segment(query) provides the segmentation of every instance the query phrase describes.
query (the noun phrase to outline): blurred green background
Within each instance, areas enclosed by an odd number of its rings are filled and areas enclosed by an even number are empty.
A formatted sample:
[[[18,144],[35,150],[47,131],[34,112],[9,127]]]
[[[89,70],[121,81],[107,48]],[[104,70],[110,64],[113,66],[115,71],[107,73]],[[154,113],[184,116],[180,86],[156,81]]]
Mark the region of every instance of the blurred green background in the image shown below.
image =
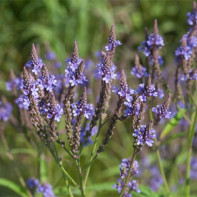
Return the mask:
[[[0,0],[0,93],[5,95],[5,82],[9,77],[9,70],[12,69],[17,73],[19,73],[29,58],[30,51],[32,43],[39,44],[41,48],[41,57],[44,56],[44,44],[49,43],[52,49],[63,63],[66,58],[70,56],[75,39],[78,44],[80,55],[84,59],[94,57],[94,52],[103,49],[107,42],[111,24],[115,24],[117,39],[121,41],[123,45],[117,48],[117,52],[115,58],[115,62],[119,65],[126,67],[130,70],[137,48],[144,39],[144,28],[148,27],[151,33],[154,19],[158,19],[159,33],[164,37],[165,42],[165,46],[162,50],[162,55],[164,56],[165,64],[169,64],[174,61],[174,51],[178,45],[181,37],[189,28],[186,22],[186,13],[192,10],[192,0],[186,0],[107,0],[67,0],[63,1],[47,0]],[[12,127],[8,126],[6,130],[6,136],[11,149],[15,149],[13,154],[17,154],[16,161],[14,164],[7,160],[2,146],[0,150],[1,155],[0,160],[1,165],[0,172],[0,176],[18,182],[13,166],[15,165],[20,169],[25,180],[32,176],[36,176],[39,174],[36,170],[38,165],[41,161],[36,152],[25,140],[24,136],[21,132],[16,134]],[[122,157],[128,157],[131,150],[126,147],[132,141],[128,138],[126,125],[119,123],[117,129],[120,132],[115,135],[115,139],[108,147],[105,154],[104,153],[93,167],[90,179],[90,183],[109,181],[111,185],[116,180],[118,173],[118,166]],[[46,155],[47,165],[47,171],[48,181],[53,184],[58,184],[61,174],[54,162],[51,161],[50,153]],[[0,187],[0,196],[17,196],[16,194],[5,188]],[[98,192],[96,196],[113,196],[118,195],[115,193],[100,193]],[[71,162],[66,158],[65,160],[70,168],[71,172],[75,173]],[[30,151],[24,154],[23,146]],[[110,170],[101,170],[105,168],[110,168]],[[113,159],[108,156],[113,154]],[[83,154],[84,158],[88,151]],[[95,189],[100,188],[96,185]],[[115,151],[113,147],[117,147]],[[95,175],[99,172],[99,176]],[[94,192],[91,196],[95,196]]]
[[[32,43],[41,45],[41,50],[44,43],[50,43],[52,50],[56,52],[62,62],[71,52],[74,40],[76,40],[78,44],[81,57],[86,58],[94,54],[95,50],[100,50],[106,44],[111,24],[115,24],[116,33],[118,38],[123,44],[116,56],[121,60],[118,62],[126,61],[126,63],[133,59],[133,54],[141,42],[144,38],[144,26],[148,27],[151,32],[154,19],[158,19],[158,23],[160,32],[164,37],[166,46],[164,52],[169,59],[172,56],[181,36],[188,28],[186,21],[186,13],[192,9],[192,1],[188,0],[163,0],[159,1],[155,0],[101,0],[67,0],[63,1],[47,0],[0,0],[0,63],[1,71],[0,75],[1,79],[7,79],[8,74],[10,69],[17,71],[21,70],[25,62],[29,59],[29,55]]]

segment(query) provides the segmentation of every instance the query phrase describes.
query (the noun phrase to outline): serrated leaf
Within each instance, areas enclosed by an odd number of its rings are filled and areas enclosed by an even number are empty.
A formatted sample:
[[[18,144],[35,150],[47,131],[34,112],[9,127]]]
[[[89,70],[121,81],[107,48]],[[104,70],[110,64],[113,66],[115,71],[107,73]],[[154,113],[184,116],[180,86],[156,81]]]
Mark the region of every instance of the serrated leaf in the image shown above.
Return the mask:
[[[160,139],[164,138],[166,135],[170,133],[173,129],[179,122],[183,117],[186,111],[186,109],[182,108],[184,109],[180,109],[177,113],[169,122],[164,128],[161,134]]]
[[[13,182],[9,180],[2,178],[0,178],[0,186],[3,186],[8,188],[20,195],[22,197],[27,197],[27,194],[25,189]]]

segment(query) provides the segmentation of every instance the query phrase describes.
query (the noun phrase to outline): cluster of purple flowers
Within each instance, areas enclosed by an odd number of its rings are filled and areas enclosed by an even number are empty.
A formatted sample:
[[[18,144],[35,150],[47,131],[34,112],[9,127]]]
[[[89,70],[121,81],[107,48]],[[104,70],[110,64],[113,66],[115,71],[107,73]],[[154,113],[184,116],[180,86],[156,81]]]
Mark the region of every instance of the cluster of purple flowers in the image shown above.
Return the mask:
[[[25,67],[30,68],[35,75],[41,74],[40,73],[42,68],[44,64],[41,58],[40,57],[36,57],[34,60],[32,59],[28,61],[25,65]]]
[[[91,120],[91,119],[95,112],[94,106],[91,104],[84,103],[82,107],[79,99],[79,101],[77,102],[72,104],[72,110],[74,117],[78,116],[82,113],[83,113],[85,118]]]
[[[192,157],[191,162],[190,166],[191,165],[190,175],[191,179],[197,179],[197,158],[196,157]]]
[[[131,73],[132,75],[138,77],[136,78],[141,78],[146,75],[146,68],[142,66],[140,68],[136,66],[134,68],[133,66]]]
[[[0,100],[0,121],[8,121],[12,111],[12,105],[9,103],[3,104]]]
[[[102,79],[102,80],[106,82],[104,83],[108,83],[112,81],[112,79],[116,79],[116,75],[117,76],[115,73],[116,69],[117,69],[115,65],[113,63],[112,66],[108,65],[106,65],[106,63],[104,59],[102,58],[101,57],[100,62],[101,63],[97,64],[97,77]]]
[[[171,110],[170,112],[167,108],[166,110],[163,104],[161,105],[157,105],[157,106],[152,108],[152,110],[155,114],[156,117],[161,120],[161,119],[165,118],[170,119],[171,117]]]
[[[193,12],[188,12],[187,14],[187,18],[188,16],[187,22],[191,27],[186,34],[184,34],[181,40],[181,46],[178,47],[175,52],[175,56],[176,60],[179,64],[181,61],[183,65],[184,75],[183,73],[181,79],[182,81],[191,80],[197,80],[197,74],[196,69],[193,69],[189,66],[188,66],[192,60],[192,54],[196,51],[197,43],[197,28],[196,24],[197,12],[196,3],[194,3],[194,8]]]
[[[88,123],[87,122],[86,126],[81,129],[80,134],[80,143],[83,144],[85,145],[83,146],[88,146],[86,145],[91,144],[93,143],[92,138],[92,136],[96,135],[98,131],[98,127],[97,126],[93,127],[93,129],[91,131],[91,136],[86,139],[85,138],[86,132],[90,130],[90,124]],[[84,141],[85,140],[87,141]]]
[[[18,89],[20,85],[21,81],[21,79],[17,77],[17,78],[14,79],[7,82],[6,83],[6,87],[7,91],[10,91],[14,89],[14,88]]]
[[[161,35],[156,31],[153,32],[155,33],[150,34],[146,40],[142,42],[139,48],[138,49],[139,51],[143,51],[143,52],[145,56],[150,58],[150,63],[152,64],[154,63],[153,58],[153,49],[157,49],[157,50],[161,49],[164,45],[164,41]],[[158,55],[158,61],[161,66],[163,63],[163,59],[162,57]]]
[[[27,185],[33,194],[36,193],[42,193],[43,197],[55,197],[55,194],[54,193],[51,185],[47,183],[40,184],[39,180],[34,178],[29,178],[27,181]]]
[[[21,80],[20,89],[22,93],[22,95],[18,98],[15,101],[18,106],[23,109],[28,110],[30,105],[30,96],[32,96],[35,101],[40,112],[40,113],[45,115],[49,119],[54,118],[56,122],[57,121],[59,122],[63,113],[63,109],[61,108],[59,104],[55,104],[55,108],[52,108],[50,102],[46,103],[47,102],[43,102],[43,97],[40,92],[42,91],[44,92],[53,93],[57,84],[57,81],[54,75],[52,75],[47,71],[43,71],[44,67],[44,63],[40,64],[40,62],[42,62],[41,58],[40,58],[35,55],[35,57],[30,60],[31,64],[30,70],[35,74],[37,79],[36,80],[31,76],[27,79],[28,81]],[[34,71],[36,67],[37,72],[35,73]]]
[[[79,55],[74,53],[79,53],[78,52],[78,50],[76,42],[75,41],[75,46],[74,50],[77,50],[73,52],[74,54],[73,54],[72,58],[68,58],[66,61],[67,65],[67,69],[66,67],[65,72],[66,84],[70,84],[71,86],[75,86],[79,84],[83,84],[86,80],[87,81],[86,77],[83,71],[84,63],[82,59],[77,56]]]
[[[137,161],[134,161],[132,169],[130,172],[129,171],[131,160],[131,158],[127,159],[122,159],[122,163],[120,165],[120,178],[117,180],[117,184],[112,187],[116,188],[118,191],[118,193],[120,193],[125,183],[125,180],[128,174],[129,172],[130,174],[130,176],[132,176],[136,174],[138,174],[138,168],[139,166]],[[123,195],[125,197],[132,197],[132,196],[131,192],[134,191],[138,193],[140,193],[140,191],[138,187],[138,184],[136,180],[133,180],[127,183],[126,189]]]
[[[156,136],[155,131],[156,130],[152,129],[149,130],[146,125],[141,125],[139,129],[135,129],[133,133],[133,137],[135,138],[135,142],[138,147],[140,147],[144,146],[144,144],[148,145],[150,147],[154,144],[154,140],[155,136]]]

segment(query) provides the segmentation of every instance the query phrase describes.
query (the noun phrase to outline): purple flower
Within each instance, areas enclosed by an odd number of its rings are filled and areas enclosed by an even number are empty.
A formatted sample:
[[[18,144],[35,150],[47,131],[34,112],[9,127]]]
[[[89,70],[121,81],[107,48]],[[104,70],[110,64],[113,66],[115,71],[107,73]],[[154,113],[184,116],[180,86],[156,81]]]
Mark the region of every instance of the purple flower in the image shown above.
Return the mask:
[[[83,72],[82,70],[82,73],[79,73],[79,69],[81,65],[82,66],[81,64],[83,64],[82,60],[79,58],[74,62],[72,61],[72,57],[71,59],[67,59],[67,61],[66,61],[68,65],[65,71],[66,83],[68,83],[72,86],[75,86],[79,84],[83,84],[86,80],[87,81],[86,77]]]
[[[187,23],[192,26],[196,25],[197,21],[197,13],[196,9],[192,12],[188,12],[187,14],[188,20],[187,18]]]
[[[116,40],[116,36],[114,26],[113,24],[111,27],[110,33],[110,37],[109,35],[108,41],[109,41],[107,46],[105,46],[105,48],[107,51],[111,51],[115,50],[116,47],[122,44],[121,43],[119,40]]]
[[[93,142],[91,138],[93,137],[91,136],[97,135],[96,134],[98,131],[98,127],[96,126],[92,128],[91,135],[89,138],[88,136],[88,140],[87,138],[85,142],[84,142],[84,138],[86,134],[87,130],[88,132],[90,128],[90,124],[88,123],[87,122],[85,129],[84,126],[81,130],[80,135],[80,143],[83,144],[83,142],[85,147],[86,146],[89,144],[92,144]]]
[[[124,110],[124,116],[130,116],[134,114],[137,115],[139,115],[140,107],[141,105],[139,99],[138,100],[134,106],[132,102],[132,101],[127,102],[129,101],[124,102],[125,106],[126,106],[126,110]],[[133,101],[133,98],[132,99]]]
[[[136,92],[140,94],[140,95],[139,97],[142,102],[146,102],[148,97],[152,96],[157,97],[158,95],[158,94],[155,88],[154,84],[151,84],[149,88],[146,87],[145,84],[141,84],[137,87],[139,88],[136,88]]]
[[[63,64],[59,61],[57,61],[53,64],[54,68],[60,68],[62,65]]]
[[[125,180],[129,172],[130,165],[131,161],[131,158],[127,159],[122,159],[122,163],[120,165],[120,178],[117,180],[117,184],[116,184],[112,186],[118,190],[118,193],[120,193],[124,185]],[[129,197],[133,196],[131,194],[132,191],[137,191],[135,192],[140,193],[140,190],[138,188],[138,184],[136,180],[129,181],[126,187],[125,192],[123,195],[125,197]],[[130,176],[132,176],[138,173],[138,168],[139,166],[137,161],[135,160],[133,164],[133,166],[130,172]]]
[[[161,100],[165,95],[164,94],[164,91],[163,90],[159,88],[157,91],[158,96]]]
[[[43,197],[55,197],[55,194],[54,193],[51,185],[46,183],[45,183],[38,185],[38,186],[36,190],[37,193],[42,193]]]
[[[106,46],[105,47],[106,50],[109,51],[113,50],[115,48],[120,45],[122,45],[122,43],[118,40],[113,41],[113,43],[110,39],[109,42],[110,43]]]
[[[4,121],[8,121],[12,111],[12,105],[9,103],[3,104],[0,100],[0,120]]]
[[[14,89],[12,88],[18,88],[20,83],[21,78],[20,80],[20,78],[16,78],[7,82],[6,83],[6,87],[7,91],[10,91]]]
[[[151,147],[153,145],[155,136],[155,130],[151,128],[150,131],[146,125],[140,125],[142,126],[139,129],[135,129],[133,135],[134,139],[135,137],[135,141],[134,143],[138,146],[143,146],[145,144]]]
[[[163,36],[161,36],[158,34],[153,33],[151,34],[150,34],[146,42],[147,42],[147,44],[150,48],[151,50],[153,47],[157,47],[159,50],[163,45],[164,47],[164,41],[162,37]]]
[[[102,58],[100,61],[99,65],[98,63],[97,66],[98,70],[97,71],[97,77],[102,78],[102,80],[106,82],[107,83],[111,82],[113,78],[114,79],[116,78],[116,76],[115,72],[117,68],[116,67],[114,64],[110,67],[110,65],[107,65],[107,64],[106,60]]]
[[[41,68],[42,68],[44,64],[41,58],[37,58],[36,61],[30,60],[25,64],[25,67],[31,68],[33,73],[36,75],[40,74],[41,70]]]
[[[54,52],[50,51],[45,54],[45,58],[48,60],[54,60],[56,58],[56,54]]]
[[[158,61],[159,65],[163,65],[164,63],[164,62],[163,58],[159,55],[158,56]],[[153,65],[154,65],[154,59],[152,55],[150,57],[150,64]]]
[[[135,66],[135,67],[132,68],[131,74],[137,77],[138,78],[143,78],[141,77],[145,76],[146,72],[146,68],[141,66],[139,70],[139,68]]]
[[[163,183],[163,179],[158,168],[157,167],[152,165],[152,166],[149,167],[149,171],[152,175],[152,178],[150,180],[150,186],[151,190],[156,191],[158,190]]]
[[[77,102],[72,104],[72,108],[74,117],[78,116],[82,113],[83,113],[85,118],[87,119],[91,119],[95,112],[94,106],[91,104],[84,104],[83,107],[80,107],[80,103],[79,101]]]
[[[191,58],[192,52],[192,48],[188,46],[180,46],[180,48],[179,46],[175,52],[175,56],[177,57],[178,60],[180,57],[184,57],[185,60],[189,60],[190,56]]]
[[[33,178],[29,178],[26,183],[27,185],[31,190],[37,188],[39,185],[40,184],[38,179]]]
[[[167,109],[166,108],[164,105],[164,104],[160,105],[156,105],[158,106],[152,108],[152,110],[155,114],[155,116],[159,119],[167,118],[167,119],[171,118],[171,112]]]
[[[15,102],[18,106],[20,108],[28,110],[30,105],[30,102],[28,97],[24,95],[21,96],[15,100]]]

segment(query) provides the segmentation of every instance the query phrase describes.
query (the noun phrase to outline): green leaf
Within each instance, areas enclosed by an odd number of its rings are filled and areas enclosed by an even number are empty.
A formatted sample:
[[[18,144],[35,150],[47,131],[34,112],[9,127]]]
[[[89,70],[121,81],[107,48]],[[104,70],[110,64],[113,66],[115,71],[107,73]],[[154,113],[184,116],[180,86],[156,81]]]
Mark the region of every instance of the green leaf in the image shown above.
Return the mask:
[[[115,191],[115,188],[114,190],[113,185],[116,183],[112,182],[108,182],[106,183],[100,183],[87,186],[87,190],[90,190],[97,191],[97,192],[105,190],[106,191]]]
[[[175,116],[175,117],[172,118],[169,122],[164,128],[161,134],[160,139],[164,138],[167,134],[171,132],[176,125],[177,125],[184,115],[186,111],[186,109],[180,109]]]
[[[27,197],[27,194],[25,189],[13,182],[9,180],[2,178],[0,178],[0,186],[3,186],[8,188],[20,195],[22,197]]]
[[[46,163],[45,156],[46,155],[42,154],[40,156],[40,178],[41,182],[46,182],[47,180],[47,167]]]
[[[37,156],[37,155],[36,151],[32,149],[22,148],[14,148],[16,149],[12,149],[11,152],[13,154],[28,154],[33,156]]]

